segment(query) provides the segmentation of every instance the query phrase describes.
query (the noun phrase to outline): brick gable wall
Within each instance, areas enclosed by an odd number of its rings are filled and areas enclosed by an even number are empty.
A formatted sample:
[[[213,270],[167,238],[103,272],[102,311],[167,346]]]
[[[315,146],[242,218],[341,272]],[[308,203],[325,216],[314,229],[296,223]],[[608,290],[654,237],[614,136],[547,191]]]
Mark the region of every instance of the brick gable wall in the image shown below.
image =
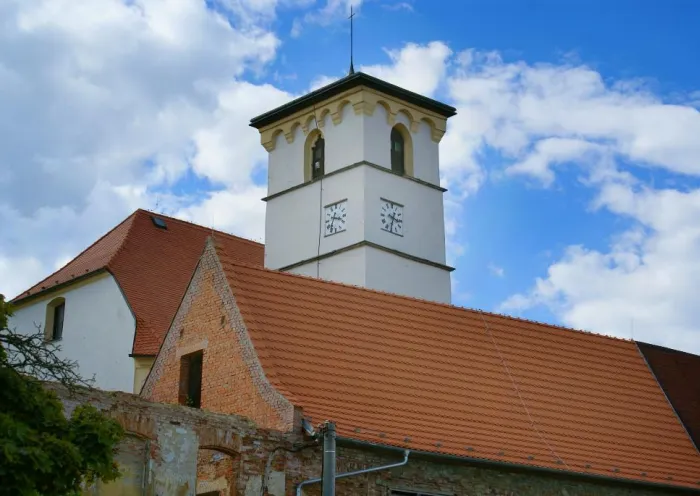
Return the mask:
[[[213,244],[208,242],[185,296],[165,339],[163,346],[144,385],[141,396],[153,401],[178,404],[180,392],[181,360],[182,356],[201,350],[203,354],[201,408],[214,412],[242,415],[252,420],[261,427],[289,431],[293,429],[295,414],[293,405],[269,384],[266,378],[218,259]]]

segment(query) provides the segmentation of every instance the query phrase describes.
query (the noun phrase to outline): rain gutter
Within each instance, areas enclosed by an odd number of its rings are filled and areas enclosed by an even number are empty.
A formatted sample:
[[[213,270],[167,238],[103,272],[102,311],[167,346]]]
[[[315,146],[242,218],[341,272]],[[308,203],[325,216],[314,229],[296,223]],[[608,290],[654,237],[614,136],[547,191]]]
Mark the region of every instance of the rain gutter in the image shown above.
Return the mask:
[[[412,450],[414,455],[424,458],[482,465],[487,467],[502,468],[524,472],[534,472],[561,477],[576,478],[602,483],[611,483],[630,486],[692,494],[700,494],[700,476],[698,480],[698,488],[679,486],[663,483],[641,481],[595,474],[589,474],[520,464],[509,462],[504,462],[470,457],[436,453],[424,451]],[[338,444],[390,451],[400,451],[407,452],[404,448],[348,438],[337,437]],[[406,452],[406,461],[408,454]]]

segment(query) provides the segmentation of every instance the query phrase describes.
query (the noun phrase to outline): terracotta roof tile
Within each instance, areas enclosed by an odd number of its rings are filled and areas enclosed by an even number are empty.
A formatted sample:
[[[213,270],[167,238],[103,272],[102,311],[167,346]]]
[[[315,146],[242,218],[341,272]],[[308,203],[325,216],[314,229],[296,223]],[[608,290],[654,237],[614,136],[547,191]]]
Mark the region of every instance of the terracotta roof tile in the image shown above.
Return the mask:
[[[638,346],[667,396],[697,446],[700,446],[700,356],[685,352],[645,343],[637,342]]]
[[[12,303],[18,303],[25,299],[64,284],[72,282],[76,278],[83,277],[105,268],[124,242],[137,213],[135,212],[96,241],[64,266],[38,283],[14,298]]]
[[[137,355],[156,355],[204,248],[207,237],[213,234],[218,241],[236,262],[262,266],[264,259],[264,245],[245,239],[170,217],[139,209],[62,268],[13,300],[17,303],[71,281],[78,275],[86,275],[101,270],[108,270],[114,277],[124,293],[137,321],[133,352]],[[167,229],[156,228],[151,219],[152,215],[165,219]]]
[[[281,392],[290,394],[314,425],[328,419],[336,422],[339,436],[433,452],[697,488],[700,477],[700,458],[633,342],[288,274],[238,264],[219,245],[218,254],[268,378]]]

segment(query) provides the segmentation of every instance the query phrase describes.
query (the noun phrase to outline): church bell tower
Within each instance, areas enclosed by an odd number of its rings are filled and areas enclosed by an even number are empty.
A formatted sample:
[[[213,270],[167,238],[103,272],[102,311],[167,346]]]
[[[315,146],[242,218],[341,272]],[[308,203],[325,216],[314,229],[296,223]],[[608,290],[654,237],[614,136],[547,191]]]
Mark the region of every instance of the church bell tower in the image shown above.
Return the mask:
[[[450,267],[446,265],[443,197],[445,190],[439,183],[439,143],[445,132],[447,119],[456,114],[455,108],[398,87],[363,73],[357,72],[251,120],[250,125],[259,130],[262,144],[268,152],[268,189],[265,234],[265,267],[445,303],[451,302]]]

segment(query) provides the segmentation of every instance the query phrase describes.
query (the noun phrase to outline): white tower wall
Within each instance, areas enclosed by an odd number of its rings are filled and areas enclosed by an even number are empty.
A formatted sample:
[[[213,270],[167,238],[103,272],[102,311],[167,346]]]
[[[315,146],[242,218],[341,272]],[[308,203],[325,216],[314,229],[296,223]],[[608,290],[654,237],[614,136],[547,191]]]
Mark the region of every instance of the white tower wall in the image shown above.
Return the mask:
[[[360,93],[360,95],[319,104],[314,109],[308,108],[279,123],[273,123],[261,131],[269,156],[265,254],[265,267],[441,302],[451,302],[450,267],[446,266],[443,190],[439,185],[439,128],[445,122],[395,99]],[[405,137],[406,152],[406,172],[402,176],[391,171],[391,134],[393,126],[399,126]],[[380,213],[385,199],[403,207],[402,231],[399,236],[381,229]],[[325,206],[345,201],[346,223],[343,231],[328,235],[325,231]],[[310,146],[319,132],[323,135],[325,152],[324,177],[310,180]]]

